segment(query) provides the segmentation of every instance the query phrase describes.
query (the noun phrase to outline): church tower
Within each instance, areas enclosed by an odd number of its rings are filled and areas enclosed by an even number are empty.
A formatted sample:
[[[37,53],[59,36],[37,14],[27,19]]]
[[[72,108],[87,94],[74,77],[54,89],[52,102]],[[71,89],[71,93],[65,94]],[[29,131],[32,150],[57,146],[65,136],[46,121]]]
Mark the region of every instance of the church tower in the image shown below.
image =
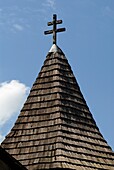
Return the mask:
[[[45,34],[53,34],[53,44],[50,50],[47,55],[43,65],[40,72],[33,85],[29,95],[22,109],[14,126],[11,131],[6,137],[1,146],[13,157],[23,165],[26,169],[31,170],[59,169],[84,170],[114,170],[114,153],[101,134],[81,92],[79,86],[66,57],[62,50],[57,46],[56,41],[56,36],[57,32],[65,31],[65,28],[57,29],[57,24],[61,24],[63,22],[57,19],[56,15],[53,15],[53,21],[48,23],[49,26],[53,24],[53,29],[49,31],[45,31]]]

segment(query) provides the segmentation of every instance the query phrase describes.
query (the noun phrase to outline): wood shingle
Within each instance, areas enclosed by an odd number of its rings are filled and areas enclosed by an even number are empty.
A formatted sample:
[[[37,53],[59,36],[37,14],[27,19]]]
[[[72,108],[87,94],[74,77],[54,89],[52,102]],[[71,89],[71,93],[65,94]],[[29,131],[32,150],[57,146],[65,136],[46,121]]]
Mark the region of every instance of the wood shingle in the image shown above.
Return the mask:
[[[3,149],[0,145],[0,170],[28,170],[26,168],[19,163],[19,161],[18,161],[14,158],[10,155],[12,154],[9,154],[9,153],[4,150],[6,149]]]
[[[114,170],[114,153],[105,140],[100,132],[92,115],[80,90],[78,83],[64,54],[61,49],[54,44],[51,51],[49,52],[38,76],[23,107],[17,120],[14,126],[11,131],[6,137],[6,138],[2,143],[2,147],[10,154],[29,170],[48,169],[55,169],[59,168],[62,169],[85,170]]]

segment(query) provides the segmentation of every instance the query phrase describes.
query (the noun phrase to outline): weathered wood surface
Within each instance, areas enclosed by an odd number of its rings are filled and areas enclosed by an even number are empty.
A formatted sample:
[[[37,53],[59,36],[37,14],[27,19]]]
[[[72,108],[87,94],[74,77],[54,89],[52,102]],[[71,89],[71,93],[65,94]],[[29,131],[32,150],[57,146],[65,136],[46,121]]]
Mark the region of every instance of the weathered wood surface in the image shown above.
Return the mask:
[[[57,34],[56,36],[57,32],[62,32],[66,30],[65,28],[58,28],[57,30],[57,24],[62,24],[62,20],[57,20],[57,16],[55,13],[53,16],[53,21],[52,22],[48,22],[47,25],[49,26],[53,25],[53,30],[44,31],[45,36],[46,35],[49,34],[53,34],[53,44],[56,44],[57,40]]]
[[[18,161],[12,157],[9,153],[4,150],[6,149],[3,149],[0,145],[0,170],[27,170],[23,165],[18,162],[20,161]]]
[[[37,169],[62,168],[72,169],[79,170],[114,170],[114,154],[101,134],[85,101],[75,78],[66,58],[63,53],[49,53],[47,56],[43,66],[35,82],[16,122],[14,126],[11,131],[3,142],[2,145],[7,151],[24,165],[28,170]]]

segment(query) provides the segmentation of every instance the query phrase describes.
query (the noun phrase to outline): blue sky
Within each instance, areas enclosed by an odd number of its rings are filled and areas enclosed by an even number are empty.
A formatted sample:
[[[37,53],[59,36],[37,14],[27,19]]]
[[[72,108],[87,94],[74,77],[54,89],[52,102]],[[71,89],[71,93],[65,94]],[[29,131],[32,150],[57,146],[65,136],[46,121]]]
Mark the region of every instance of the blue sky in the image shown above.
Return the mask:
[[[114,97],[114,46],[113,48],[114,40],[114,0],[9,0],[1,0],[0,3],[0,97],[0,135],[1,141],[13,125],[18,114],[28,94],[29,90],[34,82],[39,72],[47,54],[52,45],[52,36],[44,36],[43,32],[51,28],[47,26],[47,22],[52,20],[52,16],[55,12],[58,16],[58,19],[63,19],[63,24],[58,26],[66,27],[66,32],[57,34],[57,44],[64,52],[70,64],[78,82],[82,92],[101,132],[108,143],[114,150],[114,113],[113,109]]]

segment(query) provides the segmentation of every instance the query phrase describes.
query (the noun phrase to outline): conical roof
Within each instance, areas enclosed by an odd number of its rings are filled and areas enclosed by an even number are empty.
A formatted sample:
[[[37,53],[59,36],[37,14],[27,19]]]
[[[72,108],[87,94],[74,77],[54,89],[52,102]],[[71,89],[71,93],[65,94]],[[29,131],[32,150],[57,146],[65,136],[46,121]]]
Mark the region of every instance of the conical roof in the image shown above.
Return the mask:
[[[74,76],[70,66],[64,54],[60,48],[55,45],[53,45],[47,56],[45,61],[37,78],[35,82],[16,122],[14,126],[11,131],[3,142],[2,145],[10,154],[29,170],[48,169],[55,169],[59,168],[62,169],[85,170],[114,170],[114,154],[113,152],[104,139],[97,126],[87,105],[81,92],[78,84]]]

